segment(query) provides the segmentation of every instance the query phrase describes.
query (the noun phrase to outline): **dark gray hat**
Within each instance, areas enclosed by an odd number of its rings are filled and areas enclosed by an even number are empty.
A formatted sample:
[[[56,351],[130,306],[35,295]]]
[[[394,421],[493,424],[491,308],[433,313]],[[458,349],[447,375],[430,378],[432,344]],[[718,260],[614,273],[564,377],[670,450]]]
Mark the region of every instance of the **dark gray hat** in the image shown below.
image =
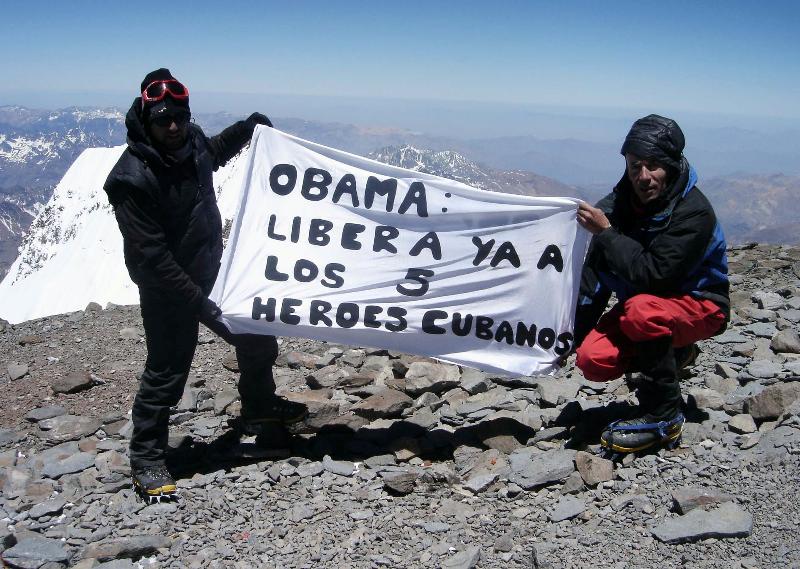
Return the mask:
[[[631,128],[621,148],[621,154],[632,153],[642,158],[651,159],[676,169],[680,169],[682,154],[685,144],[684,134],[678,125],[674,120],[659,115],[651,114],[636,121]]]

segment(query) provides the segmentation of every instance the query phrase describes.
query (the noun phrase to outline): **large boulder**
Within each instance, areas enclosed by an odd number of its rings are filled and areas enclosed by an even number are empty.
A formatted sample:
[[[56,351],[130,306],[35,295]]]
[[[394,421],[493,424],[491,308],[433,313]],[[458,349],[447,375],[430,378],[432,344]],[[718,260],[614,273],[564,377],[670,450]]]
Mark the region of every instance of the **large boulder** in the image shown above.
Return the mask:
[[[792,403],[800,397],[800,382],[790,382],[770,385],[759,393],[749,398],[745,402],[745,412],[750,414],[757,421],[761,421],[775,419],[783,415],[790,407]]]

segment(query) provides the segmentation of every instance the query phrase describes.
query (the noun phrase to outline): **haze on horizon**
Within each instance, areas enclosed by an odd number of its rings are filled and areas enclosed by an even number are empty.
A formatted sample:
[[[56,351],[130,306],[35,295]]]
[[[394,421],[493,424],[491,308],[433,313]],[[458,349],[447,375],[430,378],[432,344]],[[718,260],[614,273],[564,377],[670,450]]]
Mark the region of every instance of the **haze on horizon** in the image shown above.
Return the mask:
[[[164,65],[189,86],[195,111],[247,112],[256,104],[266,114],[440,131],[458,130],[458,124],[476,120],[477,128],[461,131],[504,130],[505,134],[526,134],[543,116],[586,117],[625,122],[650,111],[717,125],[795,127],[800,123],[800,39],[794,28],[800,17],[800,4],[783,0],[770,2],[768,8],[748,1],[645,3],[628,0],[607,4],[583,0],[565,3],[509,1],[492,8],[477,0],[429,3],[418,0],[383,5],[360,0],[334,3],[315,0],[300,3],[177,1],[130,10],[130,4],[86,0],[72,3],[10,0],[1,8],[0,32],[4,38],[4,80],[0,88],[0,103],[47,108],[106,105],[128,108],[143,75]]]

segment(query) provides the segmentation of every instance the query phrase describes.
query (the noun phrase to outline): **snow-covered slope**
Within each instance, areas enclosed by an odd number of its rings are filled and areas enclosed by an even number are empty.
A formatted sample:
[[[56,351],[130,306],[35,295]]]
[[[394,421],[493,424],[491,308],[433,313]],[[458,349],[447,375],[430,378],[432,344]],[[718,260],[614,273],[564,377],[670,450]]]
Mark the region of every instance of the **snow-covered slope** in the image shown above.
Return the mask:
[[[41,317],[84,309],[89,302],[124,304],[138,304],[138,290],[130,280],[124,264],[121,237],[113,213],[102,187],[108,174],[124,149],[124,145],[111,148],[94,148],[85,150],[72,165],[56,187],[50,200],[33,222],[18,257],[0,285],[0,317],[14,323]],[[242,179],[244,162],[240,155],[215,174],[215,187],[223,220],[232,219]]]

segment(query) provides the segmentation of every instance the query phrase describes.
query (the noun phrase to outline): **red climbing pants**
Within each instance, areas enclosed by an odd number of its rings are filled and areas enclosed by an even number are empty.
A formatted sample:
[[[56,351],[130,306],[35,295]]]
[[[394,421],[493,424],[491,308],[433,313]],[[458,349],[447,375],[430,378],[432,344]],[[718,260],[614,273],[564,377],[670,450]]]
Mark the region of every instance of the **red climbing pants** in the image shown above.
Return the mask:
[[[683,347],[700,340],[707,339],[719,330],[725,319],[724,314],[714,302],[689,296],[661,297],[648,294],[641,294],[632,297],[623,303],[619,303],[601,317],[596,326],[586,337],[577,351],[576,365],[587,379],[594,381],[609,381],[617,378],[625,373],[636,353],[636,343],[657,339],[666,336],[672,336],[674,347]]]

